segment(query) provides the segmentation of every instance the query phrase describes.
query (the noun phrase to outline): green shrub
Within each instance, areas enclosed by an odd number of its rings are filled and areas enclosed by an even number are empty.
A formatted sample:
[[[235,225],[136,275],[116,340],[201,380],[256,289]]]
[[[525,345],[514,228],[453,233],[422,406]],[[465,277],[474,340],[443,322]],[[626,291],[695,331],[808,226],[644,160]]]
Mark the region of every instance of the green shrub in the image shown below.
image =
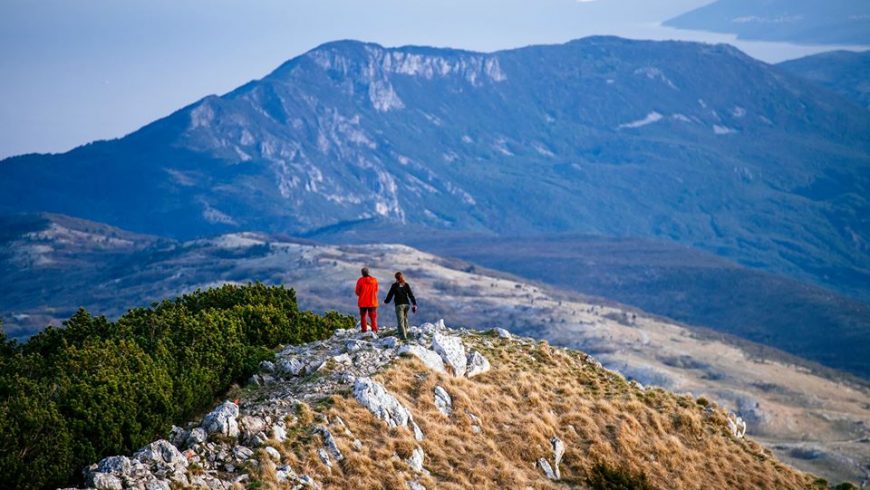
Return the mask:
[[[337,328],[353,328],[355,319],[332,312],[322,316],[298,310],[294,290],[257,284],[242,286],[229,285],[196,292],[144,308],[133,309],[114,322],[79,309],[61,328],[48,327],[21,346],[0,337],[0,480],[14,488],[30,489],[54,487],[74,482],[82,467],[108,455],[131,452],[167,432],[173,422],[180,423],[209,407],[233,382],[248,377],[262,360],[271,357],[277,345],[303,343],[326,338]]]

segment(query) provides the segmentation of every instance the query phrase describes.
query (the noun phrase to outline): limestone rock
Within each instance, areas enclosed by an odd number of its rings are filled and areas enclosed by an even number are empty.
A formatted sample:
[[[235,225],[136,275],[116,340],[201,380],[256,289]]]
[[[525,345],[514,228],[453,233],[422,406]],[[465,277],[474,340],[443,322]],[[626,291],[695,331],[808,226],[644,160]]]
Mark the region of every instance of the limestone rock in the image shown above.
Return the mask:
[[[238,437],[239,433],[239,428],[237,419],[239,414],[239,407],[230,401],[226,401],[204,417],[202,426],[209,434],[216,433],[231,437]]]
[[[353,392],[357,401],[367,408],[379,418],[385,421],[389,427],[411,427],[418,441],[424,437],[418,426],[413,422],[413,418],[409,411],[392,395],[380,384],[366,377],[356,379]]]
[[[473,351],[468,357],[466,369],[466,377],[471,378],[480,374],[487,372],[492,368],[489,362],[483,355],[476,351]]]
[[[734,437],[739,439],[744,437],[746,432],[747,428],[746,422],[740,417],[735,414],[730,414],[728,418],[728,423],[729,429]]]
[[[279,362],[279,370],[284,373],[293,376],[298,376],[302,374],[305,368],[305,364],[298,359],[285,359]]]
[[[446,372],[441,356],[435,352],[419,345],[414,344],[408,345],[407,344],[400,347],[397,354],[404,355],[413,355],[420,359],[428,368],[438,372]]]
[[[548,461],[544,458],[540,458],[538,461],[538,465],[542,470],[547,478],[551,480],[557,480],[556,474],[554,472]]]
[[[134,454],[134,458],[146,465],[161,467],[179,468],[188,466],[188,461],[180,451],[173,445],[165,440],[158,440],[142,448]]]
[[[272,437],[281,442],[285,441],[287,437],[286,430],[282,425],[276,425],[278,424],[272,426]]]
[[[123,490],[123,485],[121,479],[113,475],[98,472],[91,474],[87,482],[88,485],[99,490]]]
[[[559,438],[554,436],[550,440],[554,455],[554,463],[553,467],[556,479],[561,479],[560,471],[559,467],[560,463],[565,451],[565,447],[563,442]]]
[[[406,460],[411,469],[419,473],[423,471],[423,465],[425,454],[422,448],[418,446],[413,451],[411,457]]]
[[[97,472],[118,476],[123,476],[130,475],[133,469],[133,462],[128,458],[124,456],[109,456],[100,461],[97,465]]]
[[[398,339],[395,337],[386,337],[381,340],[381,346],[388,349],[395,348],[398,346]]]
[[[452,413],[452,399],[445,389],[439,385],[434,388],[434,402],[439,411],[446,416],[450,416]]]
[[[270,458],[274,461],[276,462],[280,462],[281,458],[281,456],[279,452],[274,448],[270,446],[265,447],[265,451]]]
[[[207,432],[201,427],[197,427],[191,430],[186,441],[186,446],[189,447],[198,444],[204,443],[207,439]]]
[[[272,362],[267,360],[263,360],[259,365],[259,369],[263,372],[270,373],[274,373],[275,371],[275,364]]]
[[[444,362],[452,368],[455,376],[463,376],[467,368],[467,362],[464,345],[459,337],[445,335],[437,332],[433,335],[432,344],[432,348],[436,353],[440,355]]]
[[[344,457],[339,448],[331,432],[325,427],[319,427],[317,431],[323,439],[325,448],[332,454],[336,461],[342,461]]]
[[[512,337],[511,333],[506,330],[502,328],[495,328],[492,330],[499,338],[510,340]]]

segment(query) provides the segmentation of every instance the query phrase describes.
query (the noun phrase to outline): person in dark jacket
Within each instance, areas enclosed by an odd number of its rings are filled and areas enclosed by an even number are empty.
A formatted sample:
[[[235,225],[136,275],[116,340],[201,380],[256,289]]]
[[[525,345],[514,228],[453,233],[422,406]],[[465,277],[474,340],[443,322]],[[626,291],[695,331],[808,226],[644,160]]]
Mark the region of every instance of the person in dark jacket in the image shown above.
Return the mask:
[[[396,272],[395,276],[396,282],[392,284],[384,303],[389,304],[392,299],[395,298],[395,308],[397,319],[399,338],[406,342],[408,334],[408,313],[409,307],[415,314],[417,310],[417,305],[415,297],[409,284],[406,282],[402,272]]]

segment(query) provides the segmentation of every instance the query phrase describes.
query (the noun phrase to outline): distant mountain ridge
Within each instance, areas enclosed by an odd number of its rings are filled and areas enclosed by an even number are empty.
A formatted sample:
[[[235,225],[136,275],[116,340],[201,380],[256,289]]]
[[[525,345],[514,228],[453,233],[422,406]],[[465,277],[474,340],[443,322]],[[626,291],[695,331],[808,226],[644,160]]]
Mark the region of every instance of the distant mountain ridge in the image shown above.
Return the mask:
[[[665,25],[678,28],[737,34],[738,38],[771,41],[785,41],[803,44],[870,44],[870,2],[847,0],[764,0],[718,0],[664,22]]]
[[[793,74],[819,84],[851,100],[866,109],[870,109],[870,51],[859,52],[841,51],[832,51],[788,61],[776,65]]]
[[[488,54],[420,47],[390,48],[350,41],[326,44],[288,62],[263,79],[251,82],[221,97],[209,96],[122,139],[90,144],[61,155],[28,155],[0,161],[0,212],[42,211],[61,212],[147,234],[185,238],[245,229],[294,234],[374,218],[432,229],[487,231],[504,234],[559,232],[664,238],[710,251],[746,264],[811,280],[867,300],[870,281],[867,225],[870,170],[870,119],[864,111],[729,47],[680,42],[649,42],[597,36],[556,46],[536,46]]]

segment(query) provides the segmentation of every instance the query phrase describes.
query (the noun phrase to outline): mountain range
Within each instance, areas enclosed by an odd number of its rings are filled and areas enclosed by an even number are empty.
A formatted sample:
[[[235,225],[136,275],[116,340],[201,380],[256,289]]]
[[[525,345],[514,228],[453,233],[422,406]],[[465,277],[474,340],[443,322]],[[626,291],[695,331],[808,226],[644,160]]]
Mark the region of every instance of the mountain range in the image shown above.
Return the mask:
[[[802,44],[870,44],[870,6],[867,2],[847,0],[764,0],[718,0],[664,22],[665,25],[679,28],[736,34],[742,39],[773,41],[785,41]]]
[[[0,161],[0,213],[59,212],[148,234],[184,239],[239,230],[300,234],[380,220],[432,230],[484,231],[504,236],[564,232],[611,236],[654,237],[689,245],[751,266],[809,281],[867,300],[869,283],[867,235],[870,116],[824,89],[749,57],[732,47],[681,42],[648,42],[596,36],[555,46],[535,46],[487,54],[421,47],[388,48],[354,41],[330,42],[284,64],[269,75],[222,96],[209,96],[118,140],[95,142],[60,155],[26,155]]]

